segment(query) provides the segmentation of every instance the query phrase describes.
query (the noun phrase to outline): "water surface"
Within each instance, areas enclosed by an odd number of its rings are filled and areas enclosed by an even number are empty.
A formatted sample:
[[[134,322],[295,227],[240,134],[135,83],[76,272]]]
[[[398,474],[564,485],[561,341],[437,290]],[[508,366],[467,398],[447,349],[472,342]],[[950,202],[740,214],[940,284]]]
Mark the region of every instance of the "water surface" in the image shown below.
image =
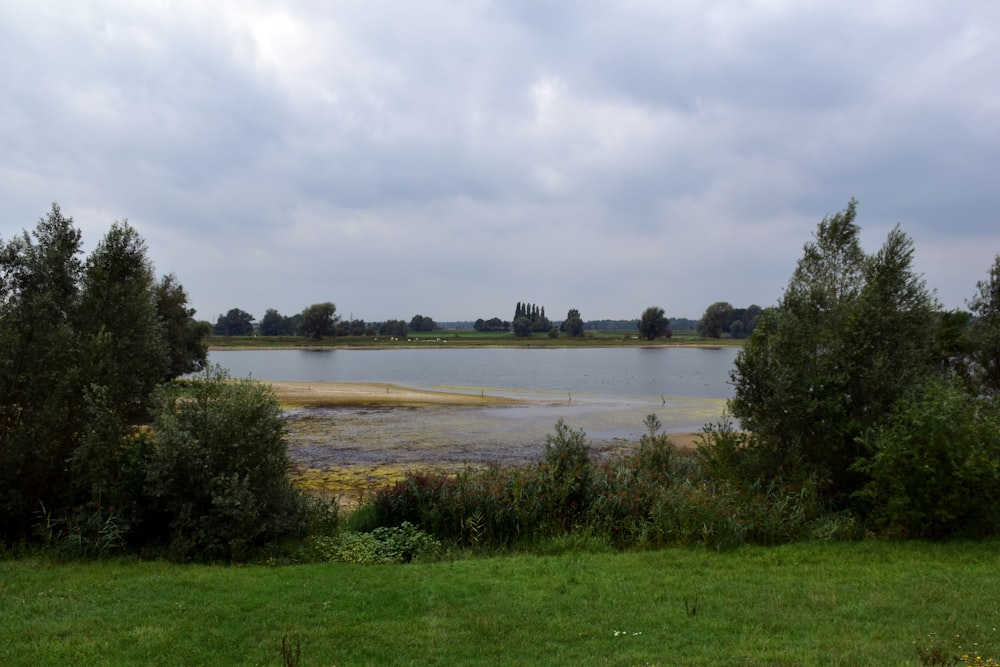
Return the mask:
[[[688,348],[530,349],[519,348],[447,349],[442,346],[426,349],[332,350],[227,350],[210,352],[209,360],[229,370],[231,376],[280,381],[385,382],[413,388],[506,395],[524,399],[520,406],[495,408],[373,408],[351,407],[297,409],[289,412],[290,452],[308,483],[338,493],[355,494],[382,485],[406,469],[428,466],[451,469],[491,462],[520,463],[539,459],[556,420],[563,418],[572,428],[583,429],[598,456],[629,450],[645,431],[643,419],[655,413],[667,432],[692,432],[719,418],[732,391],[728,381],[737,350]]]

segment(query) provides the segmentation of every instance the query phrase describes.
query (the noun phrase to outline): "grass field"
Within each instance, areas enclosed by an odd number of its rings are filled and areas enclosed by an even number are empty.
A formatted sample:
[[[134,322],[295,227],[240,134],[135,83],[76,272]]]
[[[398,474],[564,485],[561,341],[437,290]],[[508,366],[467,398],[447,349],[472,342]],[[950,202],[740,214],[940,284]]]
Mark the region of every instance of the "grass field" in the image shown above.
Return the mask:
[[[471,329],[410,333],[407,337],[395,339],[382,336],[356,336],[325,338],[319,341],[297,336],[214,336],[207,339],[210,346],[216,348],[329,347],[422,347],[430,345],[444,345],[470,347],[502,346],[507,347],[589,347],[669,345],[684,345],[737,346],[742,344],[742,340],[726,339],[704,339],[692,331],[676,331],[671,338],[648,341],[637,338],[636,332],[610,331],[588,331],[584,337],[570,337],[562,335],[552,338],[545,334],[535,334],[529,337],[519,338],[512,334],[480,333]]]
[[[870,542],[854,543],[806,543],[770,548],[755,547],[720,553],[689,549],[626,553],[572,551],[558,555],[525,555],[419,564],[370,566],[330,564],[265,567],[183,566],[157,562],[116,561],[56,564],[34,558],[0,561],[0,665],[283,665],[282,644],[300,652],[300,665],[896,665],[947,664],[963,652],[975,651],[984,657],[1000,655],[1000,561],[997,541],[940,544]]]

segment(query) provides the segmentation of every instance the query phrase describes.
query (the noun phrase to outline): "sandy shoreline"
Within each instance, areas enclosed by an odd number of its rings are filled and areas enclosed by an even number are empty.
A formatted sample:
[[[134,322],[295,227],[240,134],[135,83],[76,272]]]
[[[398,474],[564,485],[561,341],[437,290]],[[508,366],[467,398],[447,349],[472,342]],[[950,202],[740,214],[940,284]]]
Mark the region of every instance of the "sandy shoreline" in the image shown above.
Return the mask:
[[[416,389],[385,383],[329,382],[270,381],[270,385],[282,406],[291,407],[377,406],[392,407],[422,407],[468,406],[496,407],[521,403],[516,399],[499,396],[493,396],[483,393],[479,395]]]
[[[417,389],[386,383],[330,382],[273,381],[268,383],[284,408],[319,407],[391,407],[420,408],[472,407],[486,408],[525,405],[527,401],[503,396],[491,395],[487,393],[473,394]],[[697,432],[670,433],[671,438],[679,448],[693,448],[701,434]]]

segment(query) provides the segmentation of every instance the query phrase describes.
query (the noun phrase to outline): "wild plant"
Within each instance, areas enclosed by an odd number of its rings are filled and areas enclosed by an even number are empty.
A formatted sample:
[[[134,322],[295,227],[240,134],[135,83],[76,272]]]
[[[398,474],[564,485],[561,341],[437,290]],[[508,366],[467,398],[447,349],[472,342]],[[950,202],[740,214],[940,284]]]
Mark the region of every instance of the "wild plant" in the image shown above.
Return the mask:
[[[555,423],[555,433],[546,436],[543,464],[540,470],[543,484],[542,497],[549,516],[564,530],[571,529],[587,510],[591,499],[592,466],[590,456],[590,447],[582,430],[574,430],[561,418]]]
[[[401,563],[437,560],[444,554],[440,541],[408,522],[404,522],[397,527],[379,527],[370,532],[345,531],[335,536],[314,536],[308,539],[314,557],[324,561],[366,564]]]

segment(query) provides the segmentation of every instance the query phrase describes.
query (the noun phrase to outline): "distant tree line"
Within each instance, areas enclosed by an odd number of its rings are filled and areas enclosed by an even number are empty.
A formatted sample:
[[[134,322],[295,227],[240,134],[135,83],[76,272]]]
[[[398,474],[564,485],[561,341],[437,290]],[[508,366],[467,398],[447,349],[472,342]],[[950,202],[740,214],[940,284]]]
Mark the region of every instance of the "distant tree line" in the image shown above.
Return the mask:
[[[226,314],[218,316],[216,323],[211,328],[212,334],[218,336],[250,336],[256,334],[263,336],[303,336],[318,340],[329,337],[346,336],[386,336],[405,337],[409,331],[428,332],[439,328],[433,318],[419,314],[415,315],[408,323],[402,320],[388,320],[378,323],[367,323],[362,319],[343,320],[336,312],[336,306],[332,301],[309,305],[300,313],[286,317],[274,308],[268,308],[259,324],[255,326],[253,315],[239,308],[230,309]]]
[[[721,338],[726,335],[735,339],[743,339],[749,337],[756,326],[757,320],[763,309],[755,304],[745,308],[735,308],[729,303],[720,301],[710,305],[697,323],[696,329],[699,335],[708,338]]]
[[[489,332],[498,333],[503,332],[505,333],[510,331],[511,327],[511,323],[508,321],[504,321],[497,317],[494,317],[487,320],[481,318],[476,320],[473,326],[474,330],[480,332]]]

